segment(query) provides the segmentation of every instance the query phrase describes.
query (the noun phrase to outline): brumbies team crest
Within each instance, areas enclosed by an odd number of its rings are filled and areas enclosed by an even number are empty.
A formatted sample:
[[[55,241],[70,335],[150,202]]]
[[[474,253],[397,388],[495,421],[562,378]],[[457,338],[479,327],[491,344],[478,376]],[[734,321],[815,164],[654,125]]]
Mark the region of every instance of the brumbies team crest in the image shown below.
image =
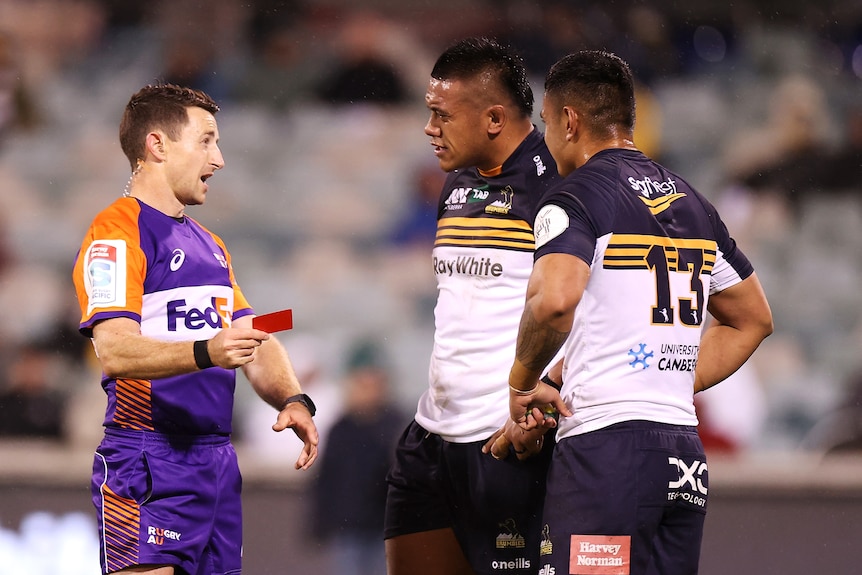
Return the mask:
[[[512,207],[512,202],[514,195],[514,191],[511,186],[507,186],[498,192],[502,195],[502,198],[497,199],[487,206],[485,208],[485,213],[492,214],[508,214]]]
[[[498,549],[511,548],[525,548],[525,540],[518,530],[514,520],[510,518],[503,523],[499,524],[502,530],[500,534],[496,538],[496,546]]]

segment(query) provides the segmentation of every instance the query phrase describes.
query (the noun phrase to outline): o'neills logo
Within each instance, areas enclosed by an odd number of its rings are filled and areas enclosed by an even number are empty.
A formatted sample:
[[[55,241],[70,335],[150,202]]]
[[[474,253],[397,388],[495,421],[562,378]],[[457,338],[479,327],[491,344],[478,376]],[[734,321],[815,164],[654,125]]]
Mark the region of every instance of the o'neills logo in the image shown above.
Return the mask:
[[[585,575],[630,575],[630,556],[631,540],[630,536],[573,535],[572,534],[570,552],[570,572]]]
[[[518,570],[529,569],[531,566],[531,561],[522,557],[520,558],[508,561],[498,561],[496,560],[491,562],[491,568],[495,570]]]

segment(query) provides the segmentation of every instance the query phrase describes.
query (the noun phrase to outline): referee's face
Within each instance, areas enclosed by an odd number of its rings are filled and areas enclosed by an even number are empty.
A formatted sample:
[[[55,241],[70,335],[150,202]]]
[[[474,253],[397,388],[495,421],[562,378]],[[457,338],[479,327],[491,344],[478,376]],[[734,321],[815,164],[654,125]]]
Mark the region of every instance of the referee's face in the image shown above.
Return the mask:
[[[497,167],[489,157],[489,108],[481,103],[483,88],[479,82],[466,82],[459,80],[442,80],[431,77],[425,99],[431,114],[424,131],[429,136],[441,169],[447,172],[457,169],[476,166],[480,169],[490,170]]]

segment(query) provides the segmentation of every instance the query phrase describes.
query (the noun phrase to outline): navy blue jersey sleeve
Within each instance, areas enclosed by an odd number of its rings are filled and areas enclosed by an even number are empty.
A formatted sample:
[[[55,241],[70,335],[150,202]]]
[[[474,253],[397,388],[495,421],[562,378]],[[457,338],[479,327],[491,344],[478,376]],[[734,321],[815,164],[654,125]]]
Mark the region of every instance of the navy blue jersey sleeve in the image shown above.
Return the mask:
[[[549,253],[564,253],[580,257],[589,265],[593,263],[597,239],[610,232],[615,212],[613,199],[595,189],[585,192],[582,185],[574,186],[567,182],[560,187],[549,192],[538,213],[534,227],[536,239],[536,247],[535,260]]]

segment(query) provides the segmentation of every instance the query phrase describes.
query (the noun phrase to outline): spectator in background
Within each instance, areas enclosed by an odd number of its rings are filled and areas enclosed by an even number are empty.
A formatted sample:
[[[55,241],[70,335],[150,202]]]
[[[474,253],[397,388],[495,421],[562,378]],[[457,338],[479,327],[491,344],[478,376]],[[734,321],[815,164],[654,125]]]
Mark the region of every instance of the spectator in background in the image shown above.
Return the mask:
[[[437,232],[437,220],[439,208],[440,191],[446,178],[446,172],[441,171],[436,163],[428,163],[424,162],[414,168],[411,181],[413,187],[412,192],[408,197],[405,214],[398,221],[398,225],[392,233],[391,241],[395,246],[406,247],[416,246],[426,250],[432,248]]]
[[[829,147],[833,132],[833,127],[825,91],[810,77],[796,75],[784,78],[776,85],[769,98],[765,121],[759,125],[747,127],[729,139],[729,144],[724,157],[725,170],[730,181],[756,193],[776,193],[787,202],[790,208],[797,208],[800,199],[811,186],[811,167],[817,164],[812,160]]]
[[[383,538],[383,516],[387,491],[386,475],[390,465],[396,440],[407,419],[392,401],[389,368],[376,344],[369,341],[359,341],[352,350],[347,361],[345,383],[345,409],[330,431],[328,439],[322,444],[319,476],[314,487],[313,514],[316,535],[329,543],[334,563],[334,572],[340,575],[381,575],[386,572]]]
[[[24,83],[22,72],[19,67],[12,39],[9,35],[0,33],[0,147],[8,133],[16,129],[28,129],[34,127],[37,121],[35,106]]]
[[[801,445],[804,449],[816,451],[825,456],[846,455],[857,455],[862,452],[862,369],[858,369],[847,378],[845,395],[835,408],[826,413],[808,432],[803,439]]]
[[[62,439],[65,404],[65,396],[55,387],[61,375],[51,349],[39,342],[25,343],[11,352],[4,362],[4,379],[0,385],[0,436],[9,437],[34,437],[56,439]]]
[[[251,30],[252,54],[233,90],[233,95],[239,100],[249,103],[259,103],[278,111],[289,110],[294,104],[312,99],[314,95],[314,83],[319,73],[320,64],[316,61],[318,49],[309,48],[310,40],[304,36],[306,27],[298,9],[275,9],[259,11],[253,20]]]
[[[327,103],[338,105],[357,103],[388,104],[404,104],[408,99],[408,92],[404,79],[392,60],[386,53],[384,47],[388,23],[378,15],[365,12],[360,12],[349,17],[337,40],[338,49],[332,73],[320,84],[317,91],[319,99]]]

